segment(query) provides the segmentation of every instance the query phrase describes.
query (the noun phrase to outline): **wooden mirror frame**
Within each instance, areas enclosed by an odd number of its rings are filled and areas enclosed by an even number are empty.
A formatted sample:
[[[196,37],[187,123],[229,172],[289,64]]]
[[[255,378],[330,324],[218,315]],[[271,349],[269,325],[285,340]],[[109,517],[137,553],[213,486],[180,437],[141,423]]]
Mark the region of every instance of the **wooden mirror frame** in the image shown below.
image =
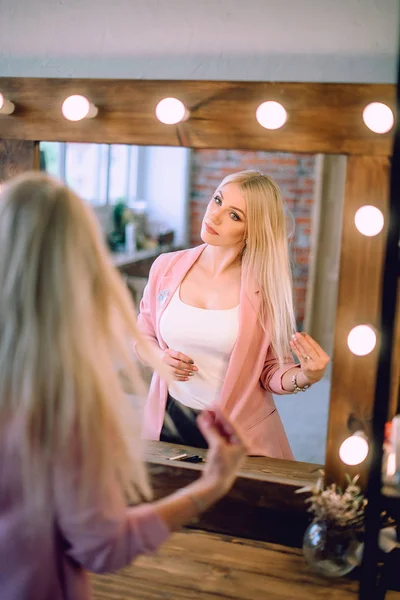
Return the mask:
[[[11,140],[52,141],[182,146],[194,148],[216,148],[308,153],[343,154],[348,156],[346,176],[338,296],[336,317],[325,472],[328,481],[342,481],[345,472],[367,472],[368,460],[354,469],[341,464],[338,453],[340,445],[349,434],[349,418],[357,419],[368,425],[372,413],[378,349],[363,357],[354,356],[347,348],[347,335],[353,326],[365,322],[378,329],[383,251],[386,232],[371,238],[361,235],[354,226],[354,213],[363,204],[374,204],[386,215],[388,199],[389,168],[393,133],[378,135],[365,126],[362,116],[364,107],[372,102],[384,102],[395,112],[395,85],[197,81],[176,81],[12,78],[0,78],[0,92],[15,105],[15,112],[8,116],[0,115],[0,139]],[[96,118],[73,122],[68,121],[60,114],[63,100],[73,94],[82,94],[99,109]],[[164,97],[178,97],[190,111],[189,119],[177,125],[164,125],[155,118],[155,106]],[[257,106],[267,100],[279,101],[285,108],[289,118],[280,130],[267,130],[260,126],[255,117]],[[392,414],[395,409],[398,390],[398,371],[399,357],[397,352],[393,374]]]

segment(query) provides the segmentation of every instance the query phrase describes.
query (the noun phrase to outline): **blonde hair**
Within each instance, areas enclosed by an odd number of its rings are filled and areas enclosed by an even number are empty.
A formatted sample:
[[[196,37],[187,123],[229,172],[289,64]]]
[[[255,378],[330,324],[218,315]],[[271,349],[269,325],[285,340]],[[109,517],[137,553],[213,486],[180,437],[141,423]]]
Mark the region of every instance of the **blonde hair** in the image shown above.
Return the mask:
[[[221,182],[220,187],[233,183],[237,184],[246,202],[247,210],[247,220],[246,243],[242,259],[242,263],[246,276],[252,278],[260,288],[261,298],[259,318],[264,330],[269,332],[273,351],[281,364],[290,356],[290,339],[296,328],[293,304],[291,271],[289,259],[288,238],[285,211],[279,187],[271,178],[257,171],[249,170],[229,175]]]
[[[50,477],[54,457],[68,457],[73,453],[79,456],[80,480],[84,495],[109,483],[110,477],[116,479],[125,495],[133,501],[151,497],[151,492],[140,451],[138,422],[133,417],[117,371],[117,365],[128,373],[138,395],[146,395],[146,390],[135,365],[128,340],[134,338],[152,366],[160,367],[137,328],[134,308],[128,291],[111,262],[95,218],[90,208],[63,184],[43,174],[31,173],[18,177],[2,188],[0,200],[0,425],[17,423],[21,443],[22,477],[25,491],[32,497],[37,490],[39,506]]]

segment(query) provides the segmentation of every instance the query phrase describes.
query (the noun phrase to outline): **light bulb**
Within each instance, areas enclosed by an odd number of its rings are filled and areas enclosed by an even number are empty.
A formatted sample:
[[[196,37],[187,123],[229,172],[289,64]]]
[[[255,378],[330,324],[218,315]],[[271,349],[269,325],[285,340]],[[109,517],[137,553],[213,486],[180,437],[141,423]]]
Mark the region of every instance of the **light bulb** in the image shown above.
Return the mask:
[[[365,205],[358,209],[354,217],[354,222],[359,232],[369,237],[376,235],[382,231],[384,223],[383,213],[375,206]]]
[[[62,106],[62,113],[64,117],[68,120],[73,121],[77,121],[82,120],[86,118],[92,118],[96,116],[98,111],[96,107],[92,104],[89,101],[86,97],[79,95],[72,95],[65,99]]]
[[[375,332],[369,325],[358,325],[353,328],[350,332],[347,339],[347,343],[349,348],[352,353],[358,356],[364,356],[370,353],[375,347],[377,339]]]
[[[287,119],[287,113],[284,107],[280,103],[273,101],[267,101],[258,106],[256,113],[256,118],[260,125],[267,129],[271,129],[272,130],[281,128],[285,123]]]
[[[363,432],[359,431],[347,438],[341,445],[339,451],[339,456],[344,464],[352,466],[362,463],[368,455],[369,445],[365,435]]]
[[[188,118],[189,114],[184,104],[178,99],[169,97],[162,100],[157,104],[155,112],[158,120],[165,124],[176,124]]]
[[[395,475],[396,471],[396,456],[394,452],[392,452],[388,454],[387,460],[387,464],[386,475],[391,477],[391,476]]]
[[[15,109],[15,105],[4,97],[4,95],[0,93],[0,114],[9,115],[13,113]]]
[[[378,102],[373,102],[366,106],[363,111],[363,120],[367,127],[374,132],[380,134],[386,133],[392,129],[394,122],[393,112],[386,104]]]

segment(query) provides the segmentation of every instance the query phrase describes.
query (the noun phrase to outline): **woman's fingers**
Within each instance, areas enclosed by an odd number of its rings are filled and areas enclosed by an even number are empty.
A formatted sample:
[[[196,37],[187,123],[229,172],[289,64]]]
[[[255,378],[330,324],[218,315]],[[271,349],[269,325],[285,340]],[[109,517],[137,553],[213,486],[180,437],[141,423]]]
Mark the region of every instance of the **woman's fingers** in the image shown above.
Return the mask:
[[[296,342],[297,342],[299,346],[307,356],[313,356],[315,359],[318,355],[318,353],[314,347],[310,342],[309,339],[301,334],[296,334]]]
[[[303,366],[305,362],[302,352],[300,348],[294,340],[291,340],[290,342],[290,346],[292,350],[293,350],[300,362],[301,366]]]
[[[298,357],[301,362],[317,358],[317,355],[315,351],[305,338],[299,334],[296,334],[292,339],[292,343]]]
[[[323,350],[308,334],[302,333],[296,333],[292,338],[290,345],[292,349],[299,359],[302,370],[311,383],[314,383],[322,378],[330,359],[328,355]]]
[[[320,356],[325,355],[325,353],[321,346],[308,334],[305,332],[301,332],[301,335],[304,341],[306,341],[314,351],[316,354]]]
[[[172,367],[177,373],[178,371],[182,373],[189,374],[195,370],[192,366],[179,360],[174,358],[167,354],[164,358],[164,362],[168,365]]]
[[[168,364],[173,368],[177,375],[178,373],[190,375],[194,371],[187,367],[182,363],[179,361],[174,360],[176,359],[172,359]]]
[[[183,364],[188,366],[189,367],[194,368],[194,362],[192,358],[178,351],[173,350],[168,348],[168,352],[170,356]]]
[[[245,445],[239,433],[235,427],[225,416],[218,408],[215,412],[215,421],[221,435],[231,444],[238,444]]]
[[[207,441],[214,442],[214,443],[223,441],[231,445],[240,445],[244,447],[244,444],[238,432],[232,423],[224,416],[220,410],[209,411],[211,410],[204,410],[198,418],[199,427]],[[209,441],[206,435],[204,435],[211,431],[212,433],[211,438]]]
[[[217,447],[222,441],[221,436],[215,424],[215,420],[210,412],[211,411],[204,411],[197,417],[197,424],[200,430],[207,442],[209,447]]]
[[[192,359],[186,355],[171,349],[167,349],[164,353],[164,359],[169,365],[181,370],[190,372],[199,370],[194,364]]]
[[[173,375],[176,380],[181,381],[188,381],[190,377],[194,375],[197,370],[198,372],[198,367],[194,365],[193,360],[188,356],[182,353],[169,348],[164,351],[163,360],[172,370]]]
[[[310,335],[305,332],[300,333],[302,340],[306,343],[308,343],[308,347],[313,349],[316,355],[317,356],[321,359],[325,361],[330,361],[330,357],[329,356],[323,349]]]

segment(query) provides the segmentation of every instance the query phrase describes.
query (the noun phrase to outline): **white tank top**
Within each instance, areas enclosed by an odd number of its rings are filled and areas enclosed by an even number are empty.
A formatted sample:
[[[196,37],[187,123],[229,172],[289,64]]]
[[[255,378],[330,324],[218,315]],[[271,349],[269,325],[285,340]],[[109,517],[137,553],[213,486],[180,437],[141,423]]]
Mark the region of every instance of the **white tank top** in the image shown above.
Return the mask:
[[[160,321],[160,334],[169,348],[179,351],[191,357],[198,369],[188,382],[174,381],[169,387],[169,392],[172,397],[188,407],[199,410],[209,407],[219,396],[225,377],[231,354],[237,339],[239,327],[239,306],[225,310],[211,310],[194,307],[183,303],[180,299],[180,285],[162,315]]]

